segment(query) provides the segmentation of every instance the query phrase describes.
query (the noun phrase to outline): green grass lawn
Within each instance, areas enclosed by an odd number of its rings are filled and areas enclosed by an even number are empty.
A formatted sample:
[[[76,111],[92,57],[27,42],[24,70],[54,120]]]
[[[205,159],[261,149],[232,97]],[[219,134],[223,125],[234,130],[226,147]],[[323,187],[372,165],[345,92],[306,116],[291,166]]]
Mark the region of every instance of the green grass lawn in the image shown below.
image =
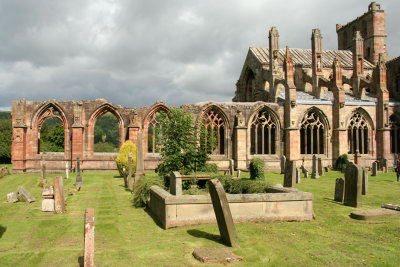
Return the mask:
[[[133,207],[131,193],[123,188],[123,179],[117,177],[117,172],[99,173],[83,173],[83,186],[81,191],[72,196],[68,196],[68,190],[73,188],[74,174],[70,180],[64,180],[65,193],[68,197],[66,213],[57,215],[41,214],[41,195],[42,189],[37,186],[40,178],[40,174],[10,175],[0,179],[0,266],[78,266],[83,260],[84,209],[92,206],[95,210],[95,262],[102,266],[203,266],[190,255],[195,247],[225,247],[219,240],[219,232],[216,224],[190,226],[166,230],[161,229],[144,209]],[[298,189],[314,193],[314,210],[317,218],[311,222],[258,223],[238,223],[236,227],[241,247],[231,250],[236,254],[245,257],[243,261],[231,266],[283,266],[287,265],[314,266],[320,265],[345,266],[373,265],[378,266],[400,266],[400,218],[393,218],[364,221],[352,220],[348,215],[356,208],[346,207],[333,201],[335,178],[344,176],[340,173],[331,171],[318,180],[302,179]],[[363,209],[377,208],[386,203],[400,203],[400,184],[396,183],[394,171],[375,177],[369,177],[369,194],[363,197]],[[21,185],[28,189],[38,201],[31,203],[19,203],[11,204],[6,202],[6,194],[17,189]],[[273,184],[283,183],[283,175],[276,173],[266,173],[266,179]]]

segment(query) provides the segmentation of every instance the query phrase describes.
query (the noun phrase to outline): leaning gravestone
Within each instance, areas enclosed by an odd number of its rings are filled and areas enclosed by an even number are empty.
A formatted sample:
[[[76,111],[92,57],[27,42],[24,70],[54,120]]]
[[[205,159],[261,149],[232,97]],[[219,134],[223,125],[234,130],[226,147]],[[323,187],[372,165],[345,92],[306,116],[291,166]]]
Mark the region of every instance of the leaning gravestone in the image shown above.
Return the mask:
[[[62,176],[57,176],[53,178],[54,196],[54,208],[56,213],[64,213],[65,211],[65,206],[64,189]]]
[[[378,164],[375,160],[375,162],[373,162],[372,167],[372,176],[377,176],[378,168]]]
[[[356,207],[361,207],[362,197],[362,180],[363,175],[362,168],[357,165],[353,163],[349,162],[346,167],[344,192],[344,199],[343,204],[349,206]]]
[[[77,173],[75,186],[78,188],[78,192],[82,186],[83,182],[82,183],[82,178],[80,172],[80,167],[79,154],[77,154],[76,161],[76,169]]]
[[[286,165],[286,167],[284,177],[284,187],[295,187],[296,183],[296,178],[297,174],[296,169],[296,161],[287,161],[285,165]]]
[[[320,178],[319,177],[319,174],[317,168],[317,159],[315,154],[313,155],[312,164],[312,171],[311,178],[316,179]]]
[[[23,187],[21,186],[19,187],[18,188],[18,200],[22,202],[26,202],[30,203],[35,201],[36,199],[32,196],[30,192]]]
[[[94,240],[95,236],[94,215],[94,209],[92,208],[86,208],[85,212],[84,233],[84,266],[87,267],[94,267]]]
[[[334,201],[342,202],[343,200],[344,188],[344,184],[345,182],[343,178],[337,178],[335,184],[335,190]]]
[[[362,187],[362,195],[366,195],[368,192],[368,170],[364,167],[362,167],[363,174]]]
[[[235,227],[227,198],[224,189],[222,185],[218,179],[208,180],[209,191],[213,206],[218,225],[219,231],[222,239],[226,245],[233,247],[239,247],[239,243]]]
[[[324,174],[323,166],[322,162],[322,158],[318,158],[318,174],[321,176],[325,175]]]
[[[11,192],[7,194],[7,200],[9,203],[13,203],[18,202],[18,192]]]
[[[281,174],[284,174],[285,172],[286,161],[286,157],[283,155],[282,155],[280,164],[281,170]]]

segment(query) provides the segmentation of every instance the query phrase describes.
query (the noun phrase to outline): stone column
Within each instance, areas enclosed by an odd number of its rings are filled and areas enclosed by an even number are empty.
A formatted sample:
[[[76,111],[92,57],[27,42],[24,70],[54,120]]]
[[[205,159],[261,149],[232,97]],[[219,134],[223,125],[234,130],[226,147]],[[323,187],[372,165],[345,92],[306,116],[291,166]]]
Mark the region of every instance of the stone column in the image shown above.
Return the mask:
[[[66,160],[65,165],[66,179],[69,179],[69,162],[67,161]]]
[[[76,182],[75,184],[78,189],[79,190],[82,185],[83,184],[82,179],[80,172],[80,167],[79,154],[77,154],[76,159],[76,170],[77,174],[76,178]]]
[[[283,155],[282,154],[280,164],[281,170],[281,174],[284,174],[285,172],[286,157]]]
[[[72,158],[76,158],[79,155],[83,155],[83,126],[77,126],[72,128]],[[73,168],[77,166],[71,166]]]
[[[85,212],[84,235],[84,267],[94,267],[94,253],[95,243],[94,245],[95,232],[94,219],[95,221],[94,214],[94,209],[92,208],[86,208]]]
[[[312,171],[311,178],[316,179],[320,178],[319,173],[317,169],[317,158],[315,154],[313,156],[312,167]]]
[[[63,180],[62,176],[57,176],[53,178],[54,197],[54,208],[56,213],[64,213],[65,211],[65,202],[64,193]]]
[[[135,180],[135,184],[140,178],[140,177],[145,175],[144,170],[144,160],[143,141],[143,136],[141,131],[140,130],[137,134],[137,152],[136,163]]]
[[[247,169],[247,137],[246,139],[247,128],[245,125],[245,119],[241,111],[239,111],[236,115],[237,120],[237,124],[234,129],[235,133],[235,141],[234,139],[236,150],[235,148],[235,153],[234,157],[236,161],[235,162],[235,166],[237,170],[242,169],[242,170]]]
[[[41,165],[41,179],[43,183],[46,183],[46,161],[44,160],[42,160]]]
[[[172,195],[181,196],[182,194],[182,177],[180,173],[178,172],[172,172],[170,176],[170,192]]]

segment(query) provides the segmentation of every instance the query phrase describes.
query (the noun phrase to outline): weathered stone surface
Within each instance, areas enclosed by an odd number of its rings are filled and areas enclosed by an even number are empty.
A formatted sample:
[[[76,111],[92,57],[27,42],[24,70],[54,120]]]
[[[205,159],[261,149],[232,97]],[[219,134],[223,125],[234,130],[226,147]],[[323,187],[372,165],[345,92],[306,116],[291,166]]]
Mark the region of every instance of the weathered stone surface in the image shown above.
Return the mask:
[[[384,173],[387,173],[388,171],[388,163],[387,159],[383,158],[385,159],[382,159],[382,167],[381,167]]]
[[[295,187],[296,183],[296,178],[297,174],[296,169],[296,161],[288,161],[290,160],[286,161],[286,168],[284,178],[284,187]]]
[[[377,176],[378,168],[378,164],[376,161],[372,163],[372,176]]]
[[[182,177],[180,173],[178,172],[172,172],[170,176],[170,192],[172,195],[181,196],[182,194]]]
[[[122,170],[124,182],[124,185],[127,189],[128,185],[127,176],[127,172],[125,168],[122,169]]]
[[[286,158],[283,154],[281,157],[280,165],[281,169],[281,174],[284,174],[285,173],[286,165]]]
[[[240,261],[244,258],[243,257],[233,254],[229,249],[225,248],[195,248],[192,254],[198,260],[204,263],[223,263],[223,264]]]
[[[65,165],[66,179],[69,179],[69,162],[67,161],[66,160]]]
[[[241,170],[239,169],[238,168],[237,174],[237,178],[240,178],[241,174]]]
[[[218,179],[208,180],[209,191],[213,206],[218,225],[219,231],[222,239],[226,245],[233,247],[239,247],[239,243],[236,231],[226,194],[222,186],[222,185]]]
[[[398,211],[400,211],[400,205],[392,204],[385,204],[381,206],[383,208],[390,209]]]
[[[54,200],[55,212],[57,213],[61,213],[65,212],[65,204],[64,191],[63,180],[61,176],[57,176],[53,178],[54,194]]]
[[[337,178],[335,184],[335,189],[334,200],[340,202],[344,201],[343,200],[344,190],[344,186],[345,182],[343,178]]]
[[[94,267],[94,251],[95,245],[94,241],[95,235],[95,230],[94,219],[95,221],[94,213],[94,209],[92,208],[86,208],[85,212],[85,216],[84,229],[85,230],[84,237],[84,266],[87,267]]]
[[[48,198],[50,199],[54,198],[54,190],[53,186],[48,186],[44,187],[42,194],[42,195],[44,198]]]
[[[41,178],[42,180],[46,179],[46,162],[43,160],[41,164]]]
[[[368,170],[364,167],[362,167],[363,174],[362,187],[362,195],[366,195],[368,192]]]
[[[18,188],[18,197],[19,201],[26,202],[30,203],[36,201],[36,199],[32,196],[30,192],[23,187],[21,186],[19,187]]]
[[[300,184],[301,180],[301,175],[300,168],[296,168],[296,183],[299,184]]]
[[[344,205],[355,207],[361,207],[362,197],[362,178],[363,174],[362,172],[362,168],[357,165],[353,163],[349,162],[346,167],[346,171],[345,175],[344,202],[343,200]]]
[[[382,218],[392,217],[396,217],[400,216],[400,211],[392,210],[384,208],[380,208],[378,209],[360,210],[351,212],[350,217],[354,219],[363,220],[368,220]]]
[[[312,164],[312,171],[311,178],[316,179],[320,178],[319,177],[319,173],[317,167],[317,159],[316,155],[313,155]]]
[[[318,174],[321,176],[325,175],[324,174],[324,170],[323,170],[324,168],[322,162],[322,158],[318,158]]]
[[[230,166],[229,165],[230,175],[233,175],[234,173],[234,160],[232,159],[229,160]]]
[[[80,190],[81,186],[82,188],[83,183],[82,178],[80,172],[80,167],[79,154],[77,154],[76,159],[76,169],[77,173],[75,186]]]
[[[145,175],[144,170],[144,156],[143,139],[143,135],[141,131],[140,130],[137,134],[137,153],[136,166],[135,179],[135,183],[143,176]]]
[[[54,199],[43,199],[42,202],[42,212],[54,212],[55,209],[54,204]]]
[[[128,173],[127,178],[128,188],[132,190],[133,189],[132,174],[132,166],[133,156],[132,152],[129,152],[128,157]]]
[[[14,203],[19,201],[18,198],[18,192],[11,192],[7,194],[7,201],[10,203]]]

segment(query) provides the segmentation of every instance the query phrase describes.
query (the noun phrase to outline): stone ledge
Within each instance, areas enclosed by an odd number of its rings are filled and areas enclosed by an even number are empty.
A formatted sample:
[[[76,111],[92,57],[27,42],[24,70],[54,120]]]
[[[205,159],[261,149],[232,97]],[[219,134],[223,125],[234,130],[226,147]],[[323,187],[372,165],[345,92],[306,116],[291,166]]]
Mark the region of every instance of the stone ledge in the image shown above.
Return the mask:
[[[396,217],[400,216],[400,211],[393,210],[384,208],[378,208],[380,209],[375,209],[365,210],[355,211],[351,212],[350,217],[354,219],[361,220],[368,220],[382,218],[392,217]]]

